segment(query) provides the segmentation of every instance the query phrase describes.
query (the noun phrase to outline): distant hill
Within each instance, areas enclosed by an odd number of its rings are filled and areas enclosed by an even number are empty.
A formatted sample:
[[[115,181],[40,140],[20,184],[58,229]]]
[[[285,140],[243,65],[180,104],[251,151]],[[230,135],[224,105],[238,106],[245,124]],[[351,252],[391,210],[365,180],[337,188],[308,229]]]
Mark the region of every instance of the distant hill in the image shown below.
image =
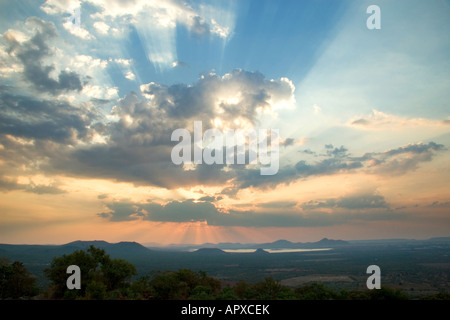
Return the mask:
[[[322,246],[329,246],[333,247],[336,246],[347,245],[348,243],[348,242],[341,240],[332,240],[325,238],[324,238],[319,241],[311,244]]]
[[[147,255],[153,251],[135,242],[129,242],[109,243],[105,241],[101,241],[97,240],[93,241],[76,241],[61,245],[22,245],[0,244],[0,248],[1,256],[9,258],[10,260],[25,261],[30,261],[34,263],[47,263],[55,257],[71,253],[77,250],[85,250],[92,245],[98,248],[103,249],[114,258],[117,257],[142,256]]]
[[[90,241],[78,241],[71,242],[62,246],[64,247],[69,247],[86,250],[91,245],[97,248],[103,249],[109,254],[115,255],[119,254],[120,255],[126,255],[145,254],[150,252],[150,249],[147,248],[136,242],[127,242],[109,243],[105,241],[98,240]]]
[[[319,241],[315,242],[304,242],[306,243],[299,242],[295,243],[287,240],[283,240],[283,239],[268,243],[233,243],[229,242],[217,243],[205,243],[200,245],[196,244],[174,244],[166,246],[158,247],[151,247],[151,249],[155,249],[162,250],[166,249],[171,250],[177,250],[188,251],[200,248],[215,248],[225,250],[254,249],[262,248],[265,249],[291,249],[316,248],[333,247],[347,245],[350,243],[343,240],[335,240],[324,238]]]
[[[224,250],[255,249],[254,250],[259,248],[276,250],[283,249],[300,249],[323,248],[327,247],[331,248],[348,245],[349,242],[342,240],[336,240],[324,238],[316,242],[308,242],[304,243],[300,242],[296,243],[283,239],[268,243],[232,243],[228,242],[220,243],[205,243],[200,245],[196,244],[182,244],[178,245],[174,244],[161,247],[151,247],[151,249],[162,250],[171,250],[191,251],[196,250],[199,248],[214,248]]]
[[[228,253],[223,251],[223,250],[216,248],[201,248],[193,252],[194,254],[205,255],[217,256],[218,255],[227,255]]]
[[[278,240],[270,243],[250,244],[235,244],[231,245],[228,243],[222,243],[216,244],[215,248],[226,249],[255,249],[255,250],[260,248],[265,249],[294,249],[313,248],[334,247],[338,246],[347,245],[348,242],[341,240],[334,240],[323,238],[322,240],[315,242],[302,243],[300,242],[296,243],[286,240]]]
[[[79,240],[71,242],[65,244],[61,246],[70,247],[76,247],[81,248],[83,249],[88,247],[91,245],[96,246],[94,247],[103,248],[112,245],[112,244],[102,240],[84,241]]]
[[[433,242],[443,242],[447,243],[450,242],[450,237],[436,237],[428,239],[428,241]]]
[[[255,255],[266,255],[270,254],[270,253],[266,251],[261,248],[259,248],[255,250],[256,251],[252,253]]]

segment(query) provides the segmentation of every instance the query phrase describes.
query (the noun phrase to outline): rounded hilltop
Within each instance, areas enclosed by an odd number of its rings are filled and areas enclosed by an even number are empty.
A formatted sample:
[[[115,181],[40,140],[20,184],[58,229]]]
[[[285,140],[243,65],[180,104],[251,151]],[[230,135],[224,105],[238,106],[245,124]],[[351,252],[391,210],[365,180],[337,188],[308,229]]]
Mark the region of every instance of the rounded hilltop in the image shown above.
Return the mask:
[[[192,253],[198,254],[211,255],[224,255],[228,254],[228,253],[220,249],[216,248],[201,248],[196,250]]]

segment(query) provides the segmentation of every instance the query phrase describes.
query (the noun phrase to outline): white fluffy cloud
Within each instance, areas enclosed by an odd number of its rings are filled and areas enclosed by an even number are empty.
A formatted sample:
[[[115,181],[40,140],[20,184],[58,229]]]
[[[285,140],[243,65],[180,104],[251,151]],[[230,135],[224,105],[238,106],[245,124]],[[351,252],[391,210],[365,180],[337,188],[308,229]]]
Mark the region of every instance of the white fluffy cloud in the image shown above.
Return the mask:
[[[171,67],[173,62],[177,61],[176,38],[176,26],[186,27],[193,36],[204,36],[211,35],[226,40],[231,37],[234,26],[234,15],[227,10],[213,9],[207,6],[202,6],[197,10],[185,2],[169,0],[165,1],[131,0],[126,2],[118,0],[108,1],[104,0],[62,1],[48,0],[40,7],[45,13],[53,15],[61,15],[61,21],[64,28],[73,35],[85,40],[95,39],[94,32],[101,36],[120,36],[126,31],[121,27],[124,21],[134,26],[140,38],[148,59],[161,71]],[[79,18],[78,25],[72,23],[68,16],[73,15],[73,11],[77,13]],[[85,3],[95,7],[86,10]]]

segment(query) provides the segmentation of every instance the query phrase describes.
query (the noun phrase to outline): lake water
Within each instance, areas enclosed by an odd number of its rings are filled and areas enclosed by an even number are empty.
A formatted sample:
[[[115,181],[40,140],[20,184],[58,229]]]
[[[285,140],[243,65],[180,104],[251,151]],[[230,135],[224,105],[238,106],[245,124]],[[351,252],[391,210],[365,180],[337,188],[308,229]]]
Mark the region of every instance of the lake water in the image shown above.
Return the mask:
[[[297,249],[264,249],[263,247],[263,250],[269,253],[283,253],[304,252],[325,251],[331,250],[331,248],[325,248]],[[256,251],[256,249],[222,249],[223,251],[231,253],[251,253]]]

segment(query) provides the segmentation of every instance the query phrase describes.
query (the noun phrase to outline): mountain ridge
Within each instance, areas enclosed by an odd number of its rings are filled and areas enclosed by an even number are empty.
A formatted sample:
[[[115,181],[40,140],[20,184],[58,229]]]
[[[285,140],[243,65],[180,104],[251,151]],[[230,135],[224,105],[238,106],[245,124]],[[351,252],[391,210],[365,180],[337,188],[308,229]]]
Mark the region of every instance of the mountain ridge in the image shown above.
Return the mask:
[[[350,243],[343,240],[336,240],[325,238],[320,240],[315,242],[292,242],[287,240],[281,239],[272,242],[266,243],[233,243],[229,242],[217,243],[205,243],[197,245],[193,244],[184,244],[180,245],[172,244],[171,245],[158,247],[159,250],[164,249],[171,249],[194,250],[202,248],[212,248],[236,250],[237,249],[255,249],[255,250],[260,248],[265,249],[300,249],[315,248],[332,247],[346,245]],[[147,247],[150,248],[156,248],[154,247]]]

